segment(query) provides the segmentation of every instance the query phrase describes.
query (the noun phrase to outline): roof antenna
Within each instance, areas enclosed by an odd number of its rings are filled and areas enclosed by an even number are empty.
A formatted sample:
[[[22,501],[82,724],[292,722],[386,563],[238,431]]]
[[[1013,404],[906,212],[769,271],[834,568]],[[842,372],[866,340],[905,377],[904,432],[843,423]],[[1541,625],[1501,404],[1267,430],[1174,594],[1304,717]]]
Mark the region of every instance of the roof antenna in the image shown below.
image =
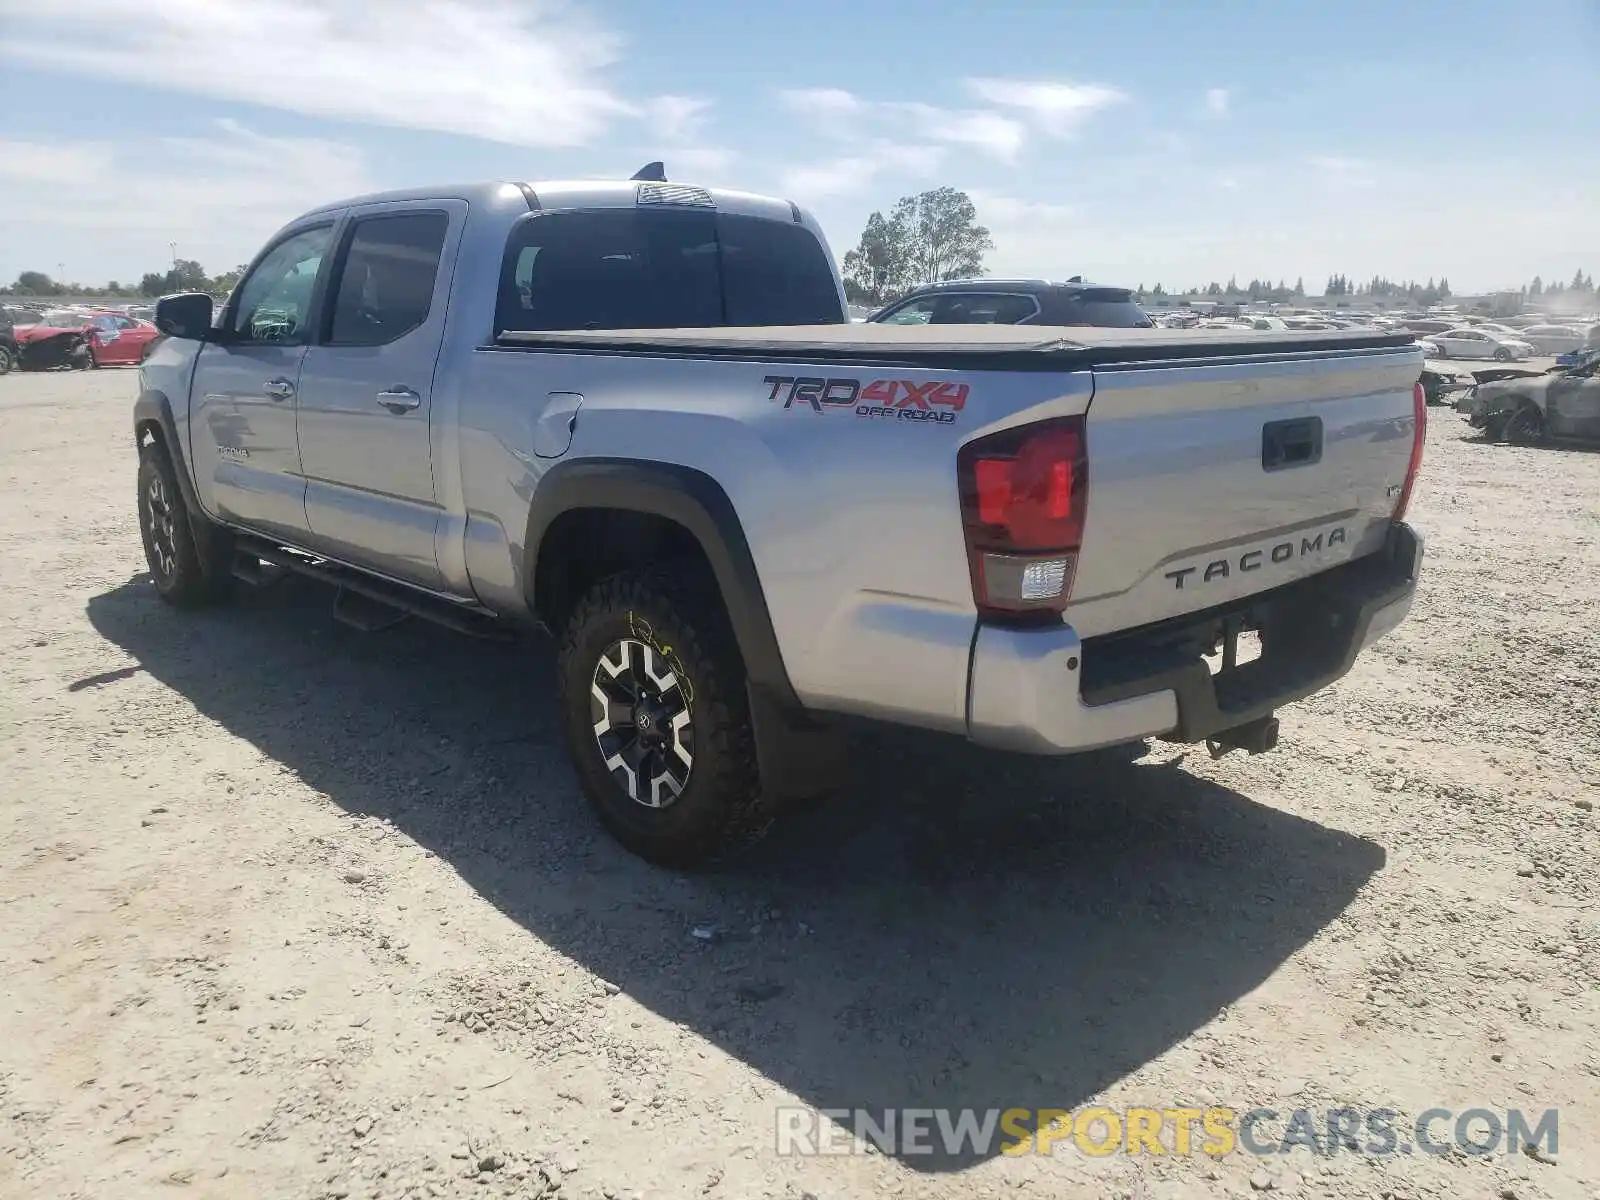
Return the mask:
[[[664,163],[660,161],[653,161],[645,165],[630,178],[634,181],[666,182]]]

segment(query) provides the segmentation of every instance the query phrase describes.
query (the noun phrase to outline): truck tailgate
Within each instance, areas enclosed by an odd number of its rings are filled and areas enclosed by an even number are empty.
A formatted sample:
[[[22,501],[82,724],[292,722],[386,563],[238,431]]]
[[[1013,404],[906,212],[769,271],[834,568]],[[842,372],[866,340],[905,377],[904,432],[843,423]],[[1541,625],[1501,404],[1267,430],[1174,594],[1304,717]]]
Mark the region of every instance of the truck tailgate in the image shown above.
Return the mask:
[[[1413,391],[1421,364],[1415,347],[1327,351],[1097,367],[1087,422],[1089,485],[1087,517],[1067,618],[1082,637],[1134,627],[1226,603],[1303,578],[1380,549],[1407,471],[1415,426]]]

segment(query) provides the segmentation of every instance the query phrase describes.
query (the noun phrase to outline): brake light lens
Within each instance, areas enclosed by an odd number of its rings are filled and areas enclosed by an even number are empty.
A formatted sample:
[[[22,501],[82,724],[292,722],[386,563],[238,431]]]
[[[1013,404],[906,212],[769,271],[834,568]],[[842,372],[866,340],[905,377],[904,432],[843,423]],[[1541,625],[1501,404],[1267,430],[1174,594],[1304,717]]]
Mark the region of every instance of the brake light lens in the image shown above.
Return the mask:
[[[1070,595],[1086,512],[1088,475],[1084,418],[1076,417],[1024,426],[981,438],[963,447],[958,454],[958,480],[965,538],[975,602],[983,614],[1005,616],[1062,612]]]
[[[1414,427],[1413,445],[1404,481],[1392,515],[1394,520],[1402,520],[1407,511],[1416,479],[1421,467],[1426,437],[1427,413],[1426,390],[1420,381],[1415,384],[1413,392]]]

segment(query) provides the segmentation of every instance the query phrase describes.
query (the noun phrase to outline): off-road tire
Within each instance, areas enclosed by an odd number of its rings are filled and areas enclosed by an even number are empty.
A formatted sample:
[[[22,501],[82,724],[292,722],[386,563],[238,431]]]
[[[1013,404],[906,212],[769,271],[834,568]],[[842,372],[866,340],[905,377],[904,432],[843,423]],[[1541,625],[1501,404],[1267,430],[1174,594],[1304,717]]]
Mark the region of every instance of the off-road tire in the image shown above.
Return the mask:
[[[138,512],[141,535],[152,578],[160,598],[177,608],[190,609],[217,604],[227,599],[232,590],[233,542],[231,534],[201,517],[197,519],[188,511],[170,456],[158,442],[150,442],[141,447],[138,477]]]
[[[6,345],[0,345],[0,375],[8,374],[18,366],[18,357],[17,352],[13,347]]]
[[[1545,440],[1545,425],[1543,416],[1538,409],[1531,404],[1524,404],[1507,419],[1504,429],[1506,441],[1514,445],[1535,445]]]
[[[558,686],[564,734],[583,792],[608,831],[629,850],[652,863],[673,868],[698,868],[724,859],[760,838],[771,825],[777,807],[762,791],[743,662],[714,582],[692,564],[670,564],[620,574],[597,583],[576,605],[566,623],[558,655]],[[633,797],[607,766],[597,732],[593,692],[602,657],[627,640],[646,645],[683,680],[692,736],[692,764],[681,792],[667,804],[653,808]]]

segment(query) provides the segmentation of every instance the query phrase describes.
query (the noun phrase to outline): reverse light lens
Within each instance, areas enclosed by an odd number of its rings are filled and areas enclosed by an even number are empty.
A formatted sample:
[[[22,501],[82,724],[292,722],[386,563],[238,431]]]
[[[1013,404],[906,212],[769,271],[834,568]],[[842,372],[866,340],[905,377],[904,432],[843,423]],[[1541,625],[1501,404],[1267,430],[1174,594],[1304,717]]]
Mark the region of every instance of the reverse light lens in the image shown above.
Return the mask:
[[[1060,607],[1070,586],[1070,574],[1075,560],[1071,557],[1033,559],[994,553],[983,553],[981,557],[981,576],[986,607],[1013,610]]]
[[[1019,596],[1025,601],[1035,601],[1055,598],[1062,594],[1069,560],[1064,558],[1031,562],[1023,570]]]

